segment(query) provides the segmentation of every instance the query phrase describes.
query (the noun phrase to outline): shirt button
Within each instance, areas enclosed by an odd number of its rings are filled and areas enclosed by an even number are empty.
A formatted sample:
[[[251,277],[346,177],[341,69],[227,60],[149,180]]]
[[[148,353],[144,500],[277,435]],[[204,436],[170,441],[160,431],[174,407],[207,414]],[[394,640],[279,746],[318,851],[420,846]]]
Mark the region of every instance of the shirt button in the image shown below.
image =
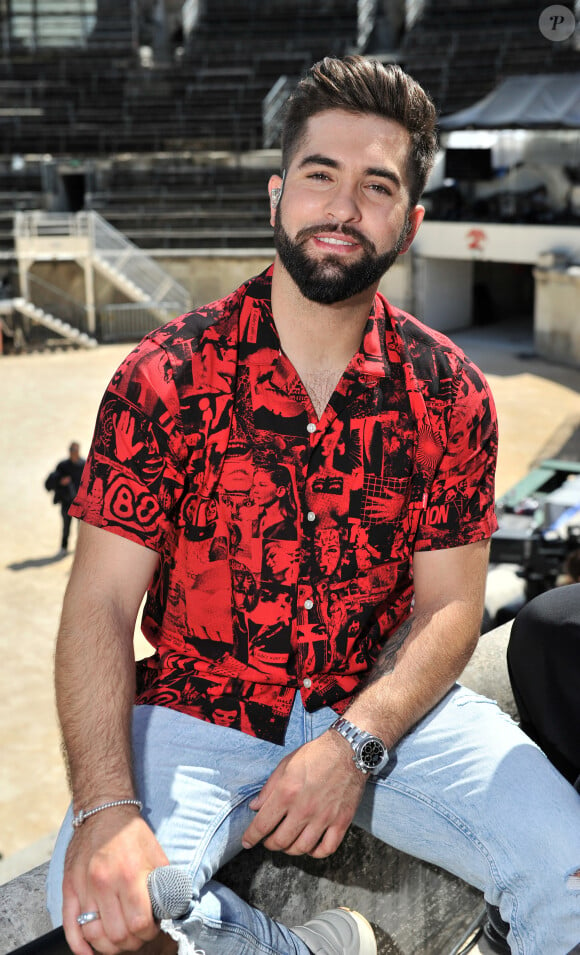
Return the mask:
[[[313,600],[309,598],[307,598],[304,602],[304,607],[306,610],[310,610],[313,608],[314,604]]]
[[[310,678],[306,678],[303,680],[303,684],[304,688],[308,689],[312,686],[312,682]]]
[[[307,514],[307,520],[310,522],[314,522],[316,519],[316,515],[313,511],[309,511]]]
[[[309,422],[307,426],[307,431],[311,434],[315,432],[316,430],[316,424],[312,422]]]

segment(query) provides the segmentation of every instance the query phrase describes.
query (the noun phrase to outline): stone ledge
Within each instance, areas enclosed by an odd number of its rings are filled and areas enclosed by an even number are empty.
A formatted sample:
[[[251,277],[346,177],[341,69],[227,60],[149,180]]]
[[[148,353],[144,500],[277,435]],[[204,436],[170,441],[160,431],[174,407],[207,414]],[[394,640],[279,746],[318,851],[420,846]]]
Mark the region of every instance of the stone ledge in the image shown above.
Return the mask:
[[[351,829],[337,853],[325,860],[313,860],[307,857],[295,858],[269,853],[260,847],[235,859],[222,870],[218,877],[251,903],[288,925],[299,924],[316,912],[342,904],[362,910],[375,927],[380,955],[449,955],[482,906],[479,892],[444,871],[376,842],[370,835]],[[48,863],[44,863],[0,887],[0,955],[4,955],[50,931],[51,927],[45,908],[45,877]],[[482,636],[478,648],[460,680],[467,686],[494,699],[513,716],[515,711],[506,665],[506,649],[511,625],[508,623]]]

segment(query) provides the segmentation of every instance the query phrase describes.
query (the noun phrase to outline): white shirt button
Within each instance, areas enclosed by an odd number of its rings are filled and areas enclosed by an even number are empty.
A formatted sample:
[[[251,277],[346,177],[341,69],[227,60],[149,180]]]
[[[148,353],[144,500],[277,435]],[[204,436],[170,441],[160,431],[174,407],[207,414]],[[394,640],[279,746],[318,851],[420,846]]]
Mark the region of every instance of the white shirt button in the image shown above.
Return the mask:
[[[309,598],[307,598],[304,602],[304,607],[306,610],[310,610],[313,608],[314,604],[313,600]]]
[[[303,681],[303,686],[308,689],[312,686],[312,682],[310,678],[305,678]]]
[[[316,515],[313,511],[309,511],[307,514],[307,520],[310,522],[314,522],[316,519]]]
[[[316,424],[312,422],[309,422],[307,426],[307,431],[311,434],[315,432],[316,430]]]

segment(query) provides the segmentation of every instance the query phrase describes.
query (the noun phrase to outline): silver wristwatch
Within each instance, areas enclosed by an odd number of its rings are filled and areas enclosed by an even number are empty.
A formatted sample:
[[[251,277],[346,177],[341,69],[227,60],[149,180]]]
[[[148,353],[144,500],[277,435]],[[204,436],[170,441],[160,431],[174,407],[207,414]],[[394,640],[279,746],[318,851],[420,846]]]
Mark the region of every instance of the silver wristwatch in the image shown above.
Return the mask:
[[[339,717],[331,724],[330,728],[336,731],[349,742],[353,751],[353,759],[357,767],[361,772],[375,775],[379,773],[388,762],[389,755],[385,745],[380,738],[360,729],[344,717]]]

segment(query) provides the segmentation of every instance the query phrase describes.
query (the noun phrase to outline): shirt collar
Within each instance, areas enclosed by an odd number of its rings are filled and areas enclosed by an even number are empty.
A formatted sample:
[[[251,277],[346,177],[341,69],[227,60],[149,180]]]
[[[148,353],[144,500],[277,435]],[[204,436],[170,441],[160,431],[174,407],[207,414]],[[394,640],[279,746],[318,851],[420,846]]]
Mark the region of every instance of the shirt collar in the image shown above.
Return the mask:
[[[242,300],[239,319],[239,358],[247,364],[271,364],[273,359],[272,352],[280,353],[280,341],[273,319],[271,301],[271,280],[274,266],[270,266],[264,273],[249,281]]]
[[[351,371],[364,378],[369,378],[373,380],[385,378],[388,374],[388,362],[385,346],[385,309],[382,300],[376,296],[374,301],[359,349],[350,362],[346,372]]]
[[[240,317],[240,358],[249,364],[271,364],[273,358],[272,351],[280,352],[280,342],[273,318],[271,302],[271,285],[273,269],[272,264],[266,271],[249,282],[243,299]],[[360,347],[345,370],[352,377],[371,379],[370,384],[387,377],[389,365],[385,344],[387,312],[382,298],[376,294]]]

